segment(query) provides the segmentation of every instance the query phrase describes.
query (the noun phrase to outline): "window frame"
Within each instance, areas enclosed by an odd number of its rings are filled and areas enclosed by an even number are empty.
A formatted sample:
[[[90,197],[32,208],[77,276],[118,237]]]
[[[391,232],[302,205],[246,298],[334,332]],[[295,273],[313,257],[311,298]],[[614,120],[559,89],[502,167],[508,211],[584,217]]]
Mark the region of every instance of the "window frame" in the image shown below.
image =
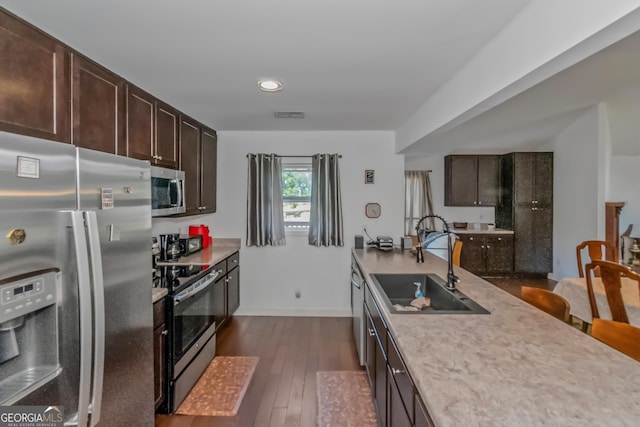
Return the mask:
[[[286,234],[308,234],[310,226],[310,219],[306,221],[290,222],[288,225],[285,219],[285,203],[307,203],[311,204],[311,194],[308,196],[285,196],[284,193],[285,188],[283,179],[282,180],[282,188],[283,216],[284,228]],[[287,171],[298,168],[309,172],[309,185],[312,186],[312,163],[310,158],[302,160],[290,158],[292,160],[285,160],[284,157],[281,164],[282,174],[282,179]]]

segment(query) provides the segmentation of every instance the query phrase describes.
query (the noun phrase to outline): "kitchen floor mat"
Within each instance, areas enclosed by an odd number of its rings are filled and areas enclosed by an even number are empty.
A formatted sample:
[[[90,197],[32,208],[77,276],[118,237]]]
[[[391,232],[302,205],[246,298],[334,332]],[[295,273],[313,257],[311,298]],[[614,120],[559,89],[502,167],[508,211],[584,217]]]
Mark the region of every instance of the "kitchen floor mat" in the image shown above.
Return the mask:
[[[229,356],[216,356],[202,375],[194,387],[177,410],[175,414],[209,416],[234,416],[237,412],[250,382],[258,362],[259,357]]]
[[[365,371],[322,371],[317,373],[318,422],[319,427],[334,427],[338,426],[345,427],[378,427],[373,401]]]

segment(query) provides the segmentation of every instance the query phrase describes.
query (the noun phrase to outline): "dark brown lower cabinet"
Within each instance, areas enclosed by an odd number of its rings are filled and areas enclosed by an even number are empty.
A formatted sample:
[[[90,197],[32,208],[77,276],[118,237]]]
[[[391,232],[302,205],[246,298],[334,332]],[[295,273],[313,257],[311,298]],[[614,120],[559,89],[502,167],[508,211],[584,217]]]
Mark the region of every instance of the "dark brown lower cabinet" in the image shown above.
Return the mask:
[[[367,284],[365,288],[365,301],[364,308],[366,329],[365,365],[380,427],[401,427],[408,426],[431,427],[433,423],[421,399],[418,395],[413,381],[403,361],[393,337],[389,331]]]
[[[514,238],[512,234],[460,234],[458,235],[463,243],[461,255],[461,267],[475,274],[481,275],[498,274],[508,274],[514,271]]]
[[[227,317],[226,308],[226,278],[222,277],[215,282],[213,291],[214,295],[213,311],[214,317],[216,324],[216,329],[223,325],[225,322]]]
[[[239,306],[240,302],[240,296],[239,281],[240,269],[241,268],[237,267],[232,270],[228,272],[228,276],[226,280],[227,288],[227,318],[233,315]]]
[[[165,301],[162,299],[154,303],[153,308],[153,337],[154,359],[154,390],[155,408],[157,409],[165,399],[166,356],[165,355],[167,331],[165,327]]]

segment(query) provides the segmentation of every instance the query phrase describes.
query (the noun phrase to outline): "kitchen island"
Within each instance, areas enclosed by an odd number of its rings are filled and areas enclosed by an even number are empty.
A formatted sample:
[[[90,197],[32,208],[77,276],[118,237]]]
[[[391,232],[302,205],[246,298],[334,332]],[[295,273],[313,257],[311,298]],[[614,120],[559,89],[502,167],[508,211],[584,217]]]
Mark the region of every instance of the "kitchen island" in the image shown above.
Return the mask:
[[[457,288],[490,312],[486,314],[421,315],[411,314],[392,314],[382,300],[376,286],[369,286],[419,395],[436,426],[535,426],[542,425],[565,426],[606,426],[640,425],[640,364],[636,361],[464,270],[457,267],[456,272],[461,281]],[[383,252],[369,248],[351,250],[370,285],[372,273],[432,273],[446,278],[448,263],[433,255],[425,252],[425,264],[418,264],[410,254],[401,251]]]

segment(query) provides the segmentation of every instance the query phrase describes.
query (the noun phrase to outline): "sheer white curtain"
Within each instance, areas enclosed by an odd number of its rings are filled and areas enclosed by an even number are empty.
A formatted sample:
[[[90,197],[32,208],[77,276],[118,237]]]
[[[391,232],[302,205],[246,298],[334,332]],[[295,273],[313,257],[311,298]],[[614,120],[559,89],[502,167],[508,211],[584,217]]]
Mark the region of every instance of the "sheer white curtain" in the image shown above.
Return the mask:
[[[247,246],[285,245],[282,192],[282,168],[280,158],[275,154],[248,154],[247,210]]]
[[[309,244],[317,246],[343,246],[343,224],[341,194],[338,158],[339,154],[314,154],[312,158],[312,181],[309,236]]]
[[[405,235],[416,235],[415,228],[419,220],[424,216],[428,214],[433,214],[433,210],[432,195],[429,171],[423,170],[414,170],[410,171],[405,171],[405,224],[404,229]],[[433,218],[428,218],[430,229],[435,230],[435,223]]]

